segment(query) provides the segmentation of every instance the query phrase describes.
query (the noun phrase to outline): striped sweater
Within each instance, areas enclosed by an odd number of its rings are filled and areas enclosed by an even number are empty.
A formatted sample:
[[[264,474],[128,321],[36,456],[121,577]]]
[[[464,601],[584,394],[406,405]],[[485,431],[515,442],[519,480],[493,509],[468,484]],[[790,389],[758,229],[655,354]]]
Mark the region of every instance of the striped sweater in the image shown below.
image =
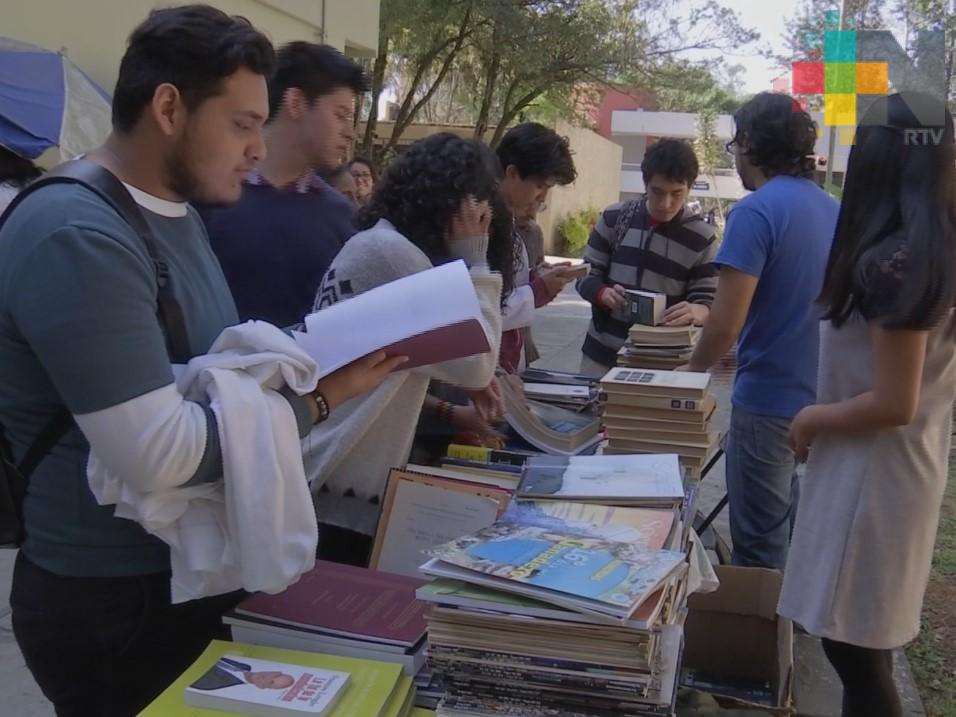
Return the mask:
[[[643,204],[635,211],[623,240],[612,252],[611,244],[620,212],[624,205],[620,203],[608,208],[601,214],[588,242],[584,258],[591,266],[590,274],[579,281],[577,287],[581,296],[592,304],[592,320],[583,347],[583,353],[589,358],[608,367],[616,364],[616,355],[627,339],[629,324],[614,317],[596,301],[601,287],[619,284],[626,288],[666,294],[668,307],[683,301],[711,305],[716,291],[717,270],[713,263],[717,248],[714,227],[704,221],[699,214],[691,214],[685,209],[671,222],[653,225]]]

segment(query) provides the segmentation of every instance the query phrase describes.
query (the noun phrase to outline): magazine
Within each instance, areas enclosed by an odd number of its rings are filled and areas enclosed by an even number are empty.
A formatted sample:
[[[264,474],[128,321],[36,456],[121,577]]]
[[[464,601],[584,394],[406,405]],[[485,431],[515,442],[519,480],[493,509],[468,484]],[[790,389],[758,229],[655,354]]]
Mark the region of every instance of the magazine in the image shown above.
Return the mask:
[[[489,527],[427,551],[441,563],[463,569],[453,576],[480,584],[489,584],[486,578],[492,578],[491,584],[504,590],[512,590],[547,602],[563,596],[572,598],[569,604],[581,609],[592,609],[624,619],[628,617],[684,563],[685,555],[677,551],[645,550],[631,544],[553,533],[544,528],[506,523],[497,523]]]

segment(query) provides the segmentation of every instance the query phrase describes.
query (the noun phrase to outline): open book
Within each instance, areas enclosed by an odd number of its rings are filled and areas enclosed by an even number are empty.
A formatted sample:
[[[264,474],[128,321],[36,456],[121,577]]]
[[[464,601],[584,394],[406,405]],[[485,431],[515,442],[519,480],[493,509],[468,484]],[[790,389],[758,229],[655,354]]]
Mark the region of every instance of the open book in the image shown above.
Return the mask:
[[[305,318],[306,333],[293,332],[294,339],[318,364],[321,378],[370,353],[383,348],[388,356],[404,355],[410,357],[403,370],[488,352],[491,346],[480,322],[481,309],[469,272],[462,261],[456,261],[414,274],[383,285],[313,313]]]
[[[501,382],[507,421],[518,434],[536,448],[549,454],[564,455],[576,455],[595,445],[600,439],[600,421],[597,417],[577,413],[554,405],[526,400],[519,380],[509,377]]]

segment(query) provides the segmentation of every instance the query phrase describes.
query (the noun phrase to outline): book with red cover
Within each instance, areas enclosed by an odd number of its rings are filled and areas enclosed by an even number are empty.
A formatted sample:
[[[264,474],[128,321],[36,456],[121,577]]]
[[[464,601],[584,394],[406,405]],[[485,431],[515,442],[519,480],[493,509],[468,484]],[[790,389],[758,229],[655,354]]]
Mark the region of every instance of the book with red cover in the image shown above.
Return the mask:
[[[415,593],[427,581],[332,562],[316,561],[316,565],[296,583],[277,595],[258,593],[243,601],[236,609],[236,613],[277,623],[359,640],[408,647],[416,645],[425,634],[424,604],[417,600]]]
[[[368,354],[383,349],[388,356],[406,355],[409,360],[399,368],[404,370],[488,352],[491,344],[482,326],[480,303],[469,273],[463,262],[456,261],[401,278],[321,309],[305,317],[306,332],[293,332],[294,339],[318,363],[320,378]]]

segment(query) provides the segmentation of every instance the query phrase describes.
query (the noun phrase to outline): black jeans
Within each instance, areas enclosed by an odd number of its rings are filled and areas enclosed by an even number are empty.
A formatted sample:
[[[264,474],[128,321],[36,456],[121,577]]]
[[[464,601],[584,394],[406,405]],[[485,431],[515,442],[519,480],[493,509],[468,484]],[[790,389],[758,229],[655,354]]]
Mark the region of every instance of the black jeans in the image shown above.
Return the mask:
[[[27,665],[46,697],[52,702],[59,717],[133,717],[167,687],[198,657],[212,639],[230,637],[220,618],[244,596],[241,592],[171,606],[169,573],[129,577],[63,577],[38,567],[21,553],[16,558],[11,596],[13,630]]]

